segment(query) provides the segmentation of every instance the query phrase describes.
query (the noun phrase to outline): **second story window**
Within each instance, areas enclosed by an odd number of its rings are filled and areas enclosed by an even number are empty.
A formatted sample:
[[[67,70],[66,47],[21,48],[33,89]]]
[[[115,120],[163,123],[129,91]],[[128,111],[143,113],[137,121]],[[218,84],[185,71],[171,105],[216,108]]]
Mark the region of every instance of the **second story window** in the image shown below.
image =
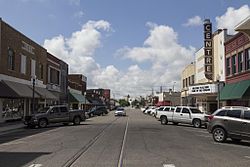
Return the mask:
[[[27,59],[25,55],[21,55],[21,67],[20,71],[22,74],[26,74],[26,67],[27,69],[26,63],[26,59]]]
[[[228,77],[231,73],[230,61],[230,57],[226,59],[226,74]]]
[[[232,58],[232,74],[235,74],[236,72],[236,55],[233,55]]]
[[[250,70],[250,49],[249,47],[246,51],[245,58],[245,63],[246,61],[245,68],[246,66],[245,70]]]
[[[60,83],[60,72],[57,70],[53,68],[48,68],[50,69],[49,72],[50,73],[49,76],[50,76],[49,79],[49,83],[56,84],[56,85],[60,85],[59,81]]]
[[[243,70],[243,60],[244,60],[243,56],[243,52],[240,52],[238,55],[238,72],[242,72]]]
[[[9,48],[8,51],[8,57],[7,62],[8,60],[7,64],[8,62],[8,69],[13,70],[14,70],[15,66],[15,54],[13,50],[14,49]]]

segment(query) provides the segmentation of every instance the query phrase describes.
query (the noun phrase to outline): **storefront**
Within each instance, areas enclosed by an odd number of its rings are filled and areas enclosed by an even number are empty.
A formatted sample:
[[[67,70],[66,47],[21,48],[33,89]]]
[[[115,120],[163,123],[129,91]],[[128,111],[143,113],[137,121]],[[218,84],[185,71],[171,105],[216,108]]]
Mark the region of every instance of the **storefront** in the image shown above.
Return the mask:
[[[208,113],[213,113],[217,108],[217,93],[218,87],[216,83],[208,83],[210,84],[206,84],[191,86],[189,88],[189,96],[196,100],[196,107],[197,107],[202,111]]]

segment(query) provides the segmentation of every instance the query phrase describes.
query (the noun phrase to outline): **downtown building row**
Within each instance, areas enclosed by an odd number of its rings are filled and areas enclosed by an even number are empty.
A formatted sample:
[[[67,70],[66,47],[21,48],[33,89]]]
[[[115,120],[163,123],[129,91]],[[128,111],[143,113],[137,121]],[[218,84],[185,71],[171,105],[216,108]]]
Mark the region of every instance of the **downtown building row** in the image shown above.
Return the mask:
[[[68,74],[68,64],[56,57],[57,56],[47,52],[47,50],[18,31],[5,22],[0,17],[0,122],[11,119],[21,118],[26,115],[30,115],[32,112],[37,111],[41,108],[46,106],[58,104],[67,104],[70,108],[77,109],[84,109],[86,105],[90,103],[85,97],[83,92],[86,92],[87,83],[87,79],[84,75],[78,74]]]
[[[205,75],[205,56],[204,47],[200,48],[195,54],[195,60],[182,71],[182,89],[181,91],[182,105],[196,106],[201,110],[205,112],[212,113],[218,108],[229,105],[246,106],[250,106],[250,68],[249,64],[250,58],[250,17],[249,17],[234,29],[239,32],[234,35],[228,35],[226,29],[219,29],[213,33],[211,37],[212,45],[212,79],[207,79]],[[242,26],[244,26],[244,31],[243,33]]]

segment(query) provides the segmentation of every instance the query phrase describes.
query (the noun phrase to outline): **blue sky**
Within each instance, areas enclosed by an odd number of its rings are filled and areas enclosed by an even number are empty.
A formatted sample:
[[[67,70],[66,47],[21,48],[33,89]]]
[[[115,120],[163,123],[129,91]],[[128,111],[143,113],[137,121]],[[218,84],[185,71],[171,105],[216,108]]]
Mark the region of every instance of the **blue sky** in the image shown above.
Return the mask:
[[[16,29],[24,34],[33,40],[47,48],[53,54],[69,63],[71,72],[82,73],[88,77],[88,87],[97,87],[110,88],[119,96],[125,95],[130,93],[135,95],[144,94],[148,94],[147,90],[150,90],[157,85],[171,86],[176,81],[176,88],[180,87],[180,74],[184,66],[193,61],[195,49],[199,49],[203,43],[203,29],[199,19],[210,18],[213,24],[213,30],[216,30],[219,25],[223,28],[232,28],[232,24],[237,24],[245,15],[249,15],[249,7],[250,5],[248,0],[239,0],[235,1],[223,0],[141,0],[139,1],[131,0],[42,0],[0,0],[0,17]],[[199,17],[198,21],[187,24],[189,19],[194,18],[195,16]],[[234,15],[234,12],[240,16],[230,20],[230,15]],[[77,48],[72,45],[79,45]],[[85,49],[78,49],[82,46]]]

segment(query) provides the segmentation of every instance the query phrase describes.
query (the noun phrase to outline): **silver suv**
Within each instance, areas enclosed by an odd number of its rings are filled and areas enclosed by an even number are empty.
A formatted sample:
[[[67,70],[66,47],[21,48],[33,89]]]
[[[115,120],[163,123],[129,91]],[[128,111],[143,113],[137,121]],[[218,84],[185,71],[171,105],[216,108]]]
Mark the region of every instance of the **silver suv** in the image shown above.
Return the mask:
[[[209,122],[208,127],[208,131],[213,134],[213,137],[214,141],[219,142],[224,142],[227,138],[231,138],[232,140],[236,142],[240,142],[242,140],[250,140],[250,108],[248,107],[242,107],[236,106],[234,107],[230,106],[228,107],[224,107],[216,111],[211,115],[208,118]]]

